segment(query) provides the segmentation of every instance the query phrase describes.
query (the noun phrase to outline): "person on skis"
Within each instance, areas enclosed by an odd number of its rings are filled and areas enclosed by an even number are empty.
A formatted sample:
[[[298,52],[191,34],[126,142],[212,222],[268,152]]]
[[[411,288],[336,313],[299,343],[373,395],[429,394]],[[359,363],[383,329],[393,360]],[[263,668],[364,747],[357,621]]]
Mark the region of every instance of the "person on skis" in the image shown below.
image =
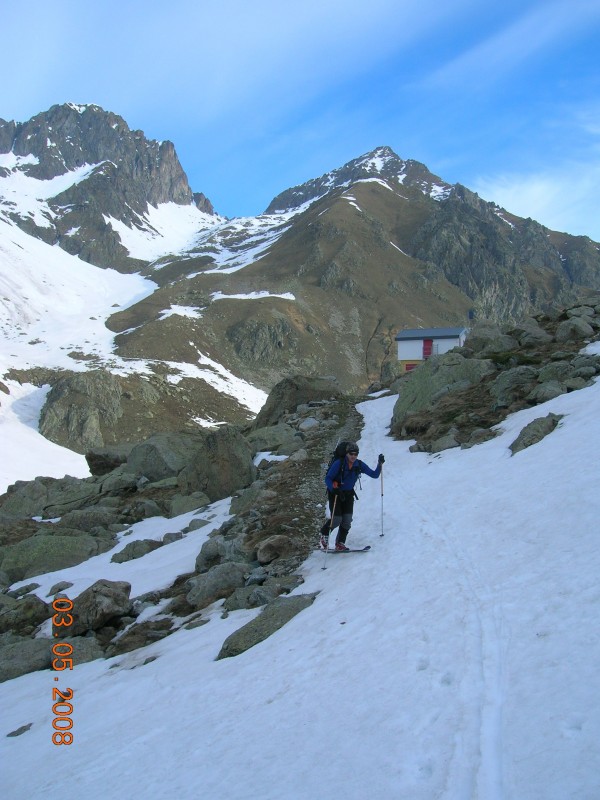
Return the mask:
[[[335,549],[339,551],[347,551],[346,540],[352,522],[354,501],[356,496],[354,487],[361,474],[365,474],[373,478],[379,478],[385,458],[383,454],[379,455],[376,469],[372,469],[358,458],[359,449],[356,443],[350,441],[346,447],[346,455],[333,461],[325,476],[325,483],[327,488],[330,513],[330,517],[321,528],[320,535],[320,544],[323,549],[328,549],[330,534],[335,528],[339,528]]]

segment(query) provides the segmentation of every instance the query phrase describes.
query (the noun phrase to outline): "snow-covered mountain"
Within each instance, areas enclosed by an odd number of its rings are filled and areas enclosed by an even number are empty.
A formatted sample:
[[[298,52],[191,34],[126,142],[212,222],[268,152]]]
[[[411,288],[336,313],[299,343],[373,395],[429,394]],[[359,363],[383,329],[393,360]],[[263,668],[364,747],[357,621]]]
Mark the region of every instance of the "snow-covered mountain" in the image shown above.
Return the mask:
[[[63,104],[22,123],[0,121],[0,249],[2,374],[39,386],[68,381],[70,373],[107,371],[114,376],[141,375],[167,413],[160,417],[141,392],[123,384],[121,391],[134,401],[122,404],[120,429],[99,423],[95,444],[115,444],[117,435],[129,441],[164,426],[247,422],[281,376],[296,374],[336,374],[344,390],[362,390],[376,380],[390,381],[397,370],[394,336],[401,327],[464,325],[471,309],[484,318],[514,319],[557,302],[566,305],[600,285],[600,246],[586,238],[557,233],[484,202],[463,186],[448,184],[416,161],[404,160],[383,146],[300,186],[282,192],[261,216],[228,220],[218,215],[203,195],[192,191],[171,143],[150,141],[115,114],[94,106]],[[55,441],[83,451],[91,443],[64,420],[45,432]],[[89,394],[90,413],[103,414]]]

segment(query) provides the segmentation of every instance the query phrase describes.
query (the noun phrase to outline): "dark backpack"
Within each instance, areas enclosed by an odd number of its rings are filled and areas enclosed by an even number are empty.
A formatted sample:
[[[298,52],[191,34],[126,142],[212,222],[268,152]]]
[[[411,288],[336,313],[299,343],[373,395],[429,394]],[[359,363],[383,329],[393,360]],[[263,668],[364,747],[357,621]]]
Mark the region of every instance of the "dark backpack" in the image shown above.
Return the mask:
[[[348,441],[340,441],[337,445],[331,456],[324,474],[328,472],[331,466],[336,460],[341,459],[340,469],[336,479],[340,484],[342,480],[346,461],[345,459],[348,445],[352,443]],[[359,467],[355,467],[356,470]]]

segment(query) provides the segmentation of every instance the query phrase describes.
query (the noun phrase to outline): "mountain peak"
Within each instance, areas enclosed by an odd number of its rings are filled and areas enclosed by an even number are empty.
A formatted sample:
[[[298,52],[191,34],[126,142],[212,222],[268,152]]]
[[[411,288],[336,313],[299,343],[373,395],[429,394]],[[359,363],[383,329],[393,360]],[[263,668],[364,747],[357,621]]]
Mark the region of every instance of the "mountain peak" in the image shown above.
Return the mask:
[[[298,186],[291,188],[275,197],[265,212],[271,214],[295,210],[307,203],[313,202],[336,190],[346,188],[358,181],[376,178],[398,185],[416,185],[423,193],[428,194],[436,199],[442,199],[448,196],[452,187],[430,172],[426,166],[414,160],[404,161],[388,146],[379,146],[372,150],[350,161],[343,166]]]

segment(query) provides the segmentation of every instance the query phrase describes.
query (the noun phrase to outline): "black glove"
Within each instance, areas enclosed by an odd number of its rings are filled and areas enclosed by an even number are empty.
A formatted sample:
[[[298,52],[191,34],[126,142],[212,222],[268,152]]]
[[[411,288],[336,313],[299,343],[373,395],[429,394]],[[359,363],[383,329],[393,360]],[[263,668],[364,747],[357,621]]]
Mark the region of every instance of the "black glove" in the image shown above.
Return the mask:
[[[378,459],[378,464],[382,466],[385,461],[385,458],[383,454],[379,454]]]
[[[335,496],[339,496],[341,493],[341,492],[340,488],[336,487],[334,487],[334,488],[330,490],[330,493]]]

